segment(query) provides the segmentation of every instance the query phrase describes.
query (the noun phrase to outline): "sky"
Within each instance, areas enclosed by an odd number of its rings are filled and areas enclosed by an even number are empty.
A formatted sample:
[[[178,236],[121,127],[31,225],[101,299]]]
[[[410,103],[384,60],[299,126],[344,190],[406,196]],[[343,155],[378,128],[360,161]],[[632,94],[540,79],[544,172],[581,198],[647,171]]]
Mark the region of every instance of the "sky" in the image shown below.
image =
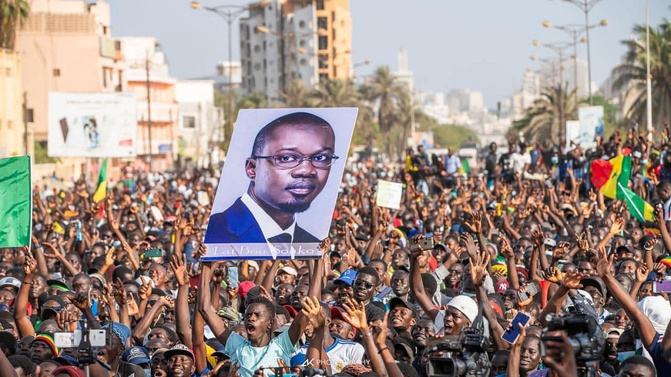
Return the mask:
[[[542,21],[548,20],[557,25],[578,23],[584,25],[584,14],[576,5],[560,0],[349,0],[353,24],[352,62],[356,64],[370,59],[371,65],[356,67],[357,76],[369,74],[378,66],[385,65],[396,71],[398,49],[405,48],[408,52],[409,69],[414,72],[415,86],[422,90],[447,92],[457,88],[469,88],[483,92],[486,106],[494,107],[498,101],[520,89],[522,76],[527,68],[538,69],[540,64],[529,59],[532,54],[546,59],[557,56],[550,50],[532,46],[533,39],[546,43],[570,40],[568,35],[558,30],[542,27]],[[184,79],[213,75],[217,62],[227,60],[227,27],[223,19],[211,12],[190,9],[189,0],[108,0],[112,8],[112,36],[154,36],[159,40],[169,62],[171,75]],[[601,0],[590,13],[590,25],[607,18],[609,25],[591,30],[592,79],[600,86],[627,50],[620,42],[631,37],[634,24],[646,24],[645,0]],[[669,0],[650,0],[650,25],[658,26],[664,18],[671,19]],[[202,5],[213,6],[226,4],[245,5],[247,1],[201,0]],[[238,60],[239,43],[237,21],[233,26],[233,59]],[[579,59],[586,59],[586,44],[581,44],[578,51]]]

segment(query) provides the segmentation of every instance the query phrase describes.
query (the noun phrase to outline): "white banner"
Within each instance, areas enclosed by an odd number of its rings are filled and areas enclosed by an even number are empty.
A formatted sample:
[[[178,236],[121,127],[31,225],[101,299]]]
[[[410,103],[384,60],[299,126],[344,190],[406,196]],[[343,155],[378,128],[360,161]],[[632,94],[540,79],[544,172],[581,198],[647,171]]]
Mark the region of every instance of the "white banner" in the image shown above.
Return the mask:
[[[48,131],[48,156],[53,157],[134,157],[136,153],[137,121],[136,114],[137,106],[135,93],[78,93],[50,92],[49,96]]]
[[[596,146],[595,136],[598,134],[603,138],[604,126],[604,110],[602,106],[593,106],[591,107],[582,107],[578,109],[578,113],[580,124],[580,145],[584,148],[592,148]]]
[[[393,209],[399,209],[402,198],[403,188],[403,184],[381,180],[379,179],[376,194],[376,201],[377,205],[381,207],[385,207]]]
[[[566,121],[566,149],[572,149],[571,143],[574,143],[580,145],[581,140],[580,137],[581,124],[580,121]]]

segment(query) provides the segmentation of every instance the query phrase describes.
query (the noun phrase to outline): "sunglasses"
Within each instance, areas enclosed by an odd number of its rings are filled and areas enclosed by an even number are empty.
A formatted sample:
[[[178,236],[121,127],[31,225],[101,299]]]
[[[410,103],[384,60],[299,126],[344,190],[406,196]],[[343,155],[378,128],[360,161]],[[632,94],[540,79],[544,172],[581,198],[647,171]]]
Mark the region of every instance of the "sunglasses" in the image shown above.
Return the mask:
[[[371,289],[373,286],[373,284],[372,283],[361,280],[355,280],[353,283],[354,286],[358,287],[363,286],[367,289]]]

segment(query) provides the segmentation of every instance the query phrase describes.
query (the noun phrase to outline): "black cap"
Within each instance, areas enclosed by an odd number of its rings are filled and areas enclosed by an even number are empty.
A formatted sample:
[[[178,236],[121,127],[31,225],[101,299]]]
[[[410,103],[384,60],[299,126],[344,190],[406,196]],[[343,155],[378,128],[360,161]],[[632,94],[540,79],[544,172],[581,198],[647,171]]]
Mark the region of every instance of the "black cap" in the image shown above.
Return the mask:
[[[592,275],[592,276],[585,278],[581,279],[580,284],[584,286],[582,287],[585,288],[588,286],[591,286],[597,288],[601,294],[602,298],[606,298],[606,292],[605,285],[602,279],[596,275]]]

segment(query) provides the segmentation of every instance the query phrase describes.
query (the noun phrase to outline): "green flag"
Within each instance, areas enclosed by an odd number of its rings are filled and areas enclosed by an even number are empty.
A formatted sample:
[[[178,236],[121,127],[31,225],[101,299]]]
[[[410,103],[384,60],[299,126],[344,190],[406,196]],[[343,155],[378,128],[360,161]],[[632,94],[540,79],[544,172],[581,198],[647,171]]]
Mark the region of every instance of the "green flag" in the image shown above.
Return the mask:
[[[32,218],[31,209],[32,202],[31,193],[31,165],[29,156],[21,156],[3,159],[0,159],[0,247],[14,247],[29,246],[31,238],[31,222]]]

